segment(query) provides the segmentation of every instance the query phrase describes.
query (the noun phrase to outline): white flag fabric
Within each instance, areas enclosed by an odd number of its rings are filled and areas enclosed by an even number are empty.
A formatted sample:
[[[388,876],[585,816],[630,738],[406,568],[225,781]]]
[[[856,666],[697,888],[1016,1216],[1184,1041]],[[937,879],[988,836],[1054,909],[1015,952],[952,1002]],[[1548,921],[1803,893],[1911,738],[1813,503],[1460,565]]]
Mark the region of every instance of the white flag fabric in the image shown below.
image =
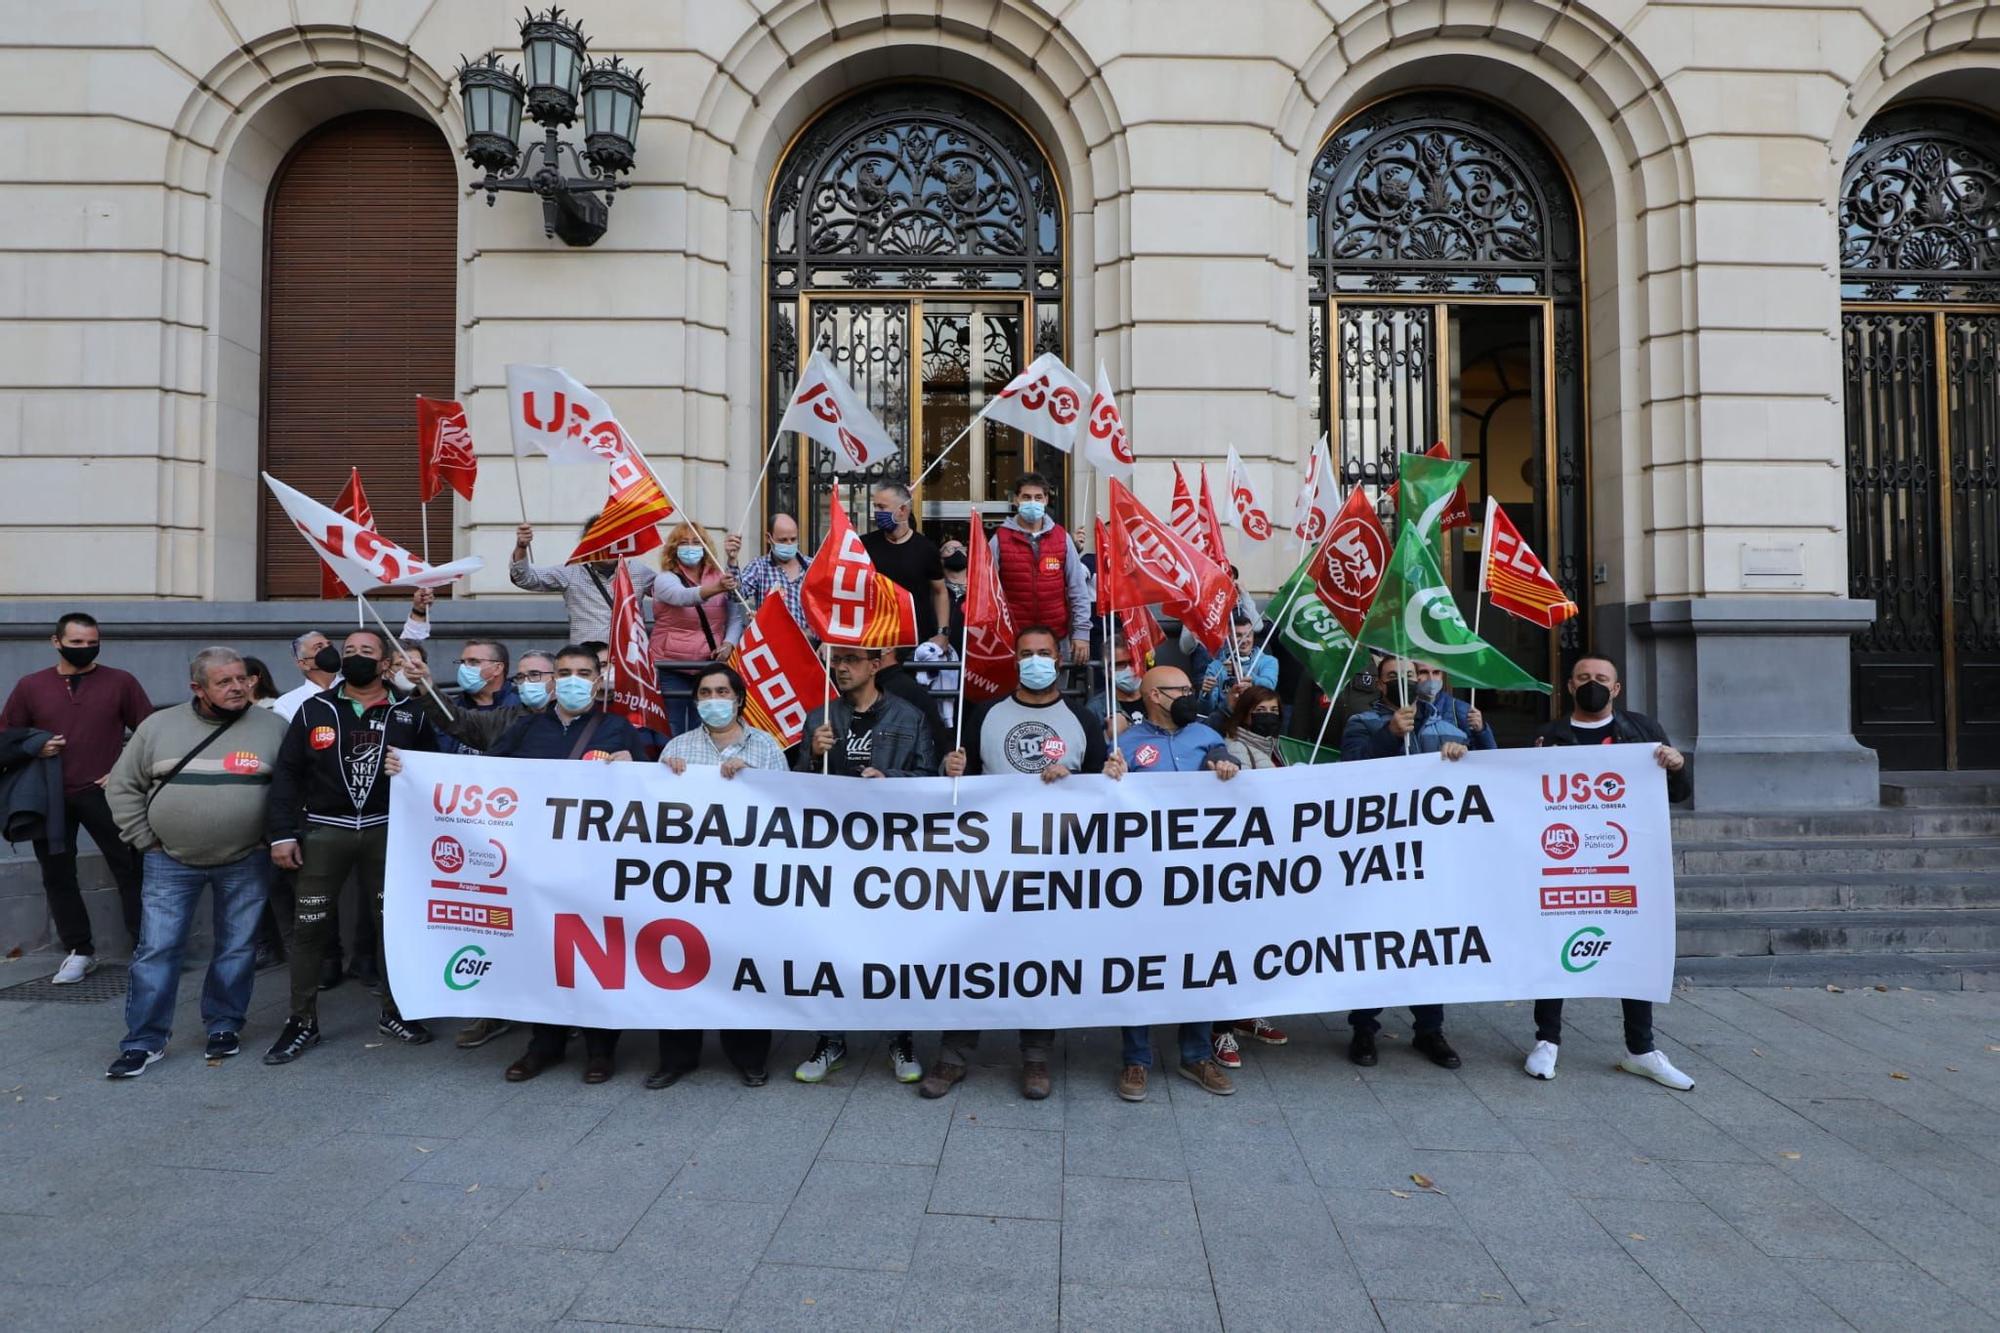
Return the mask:
[[[1090,386],[1051,353],[1044,353],[1011,381],[978,415],[1009,425],[1064,452],[1071,452],[1078,436],[1085,426],[1085,406],[1092,398]]]
[[[1135,463],[1135,455],[1104,366],[1101,359],[1097,369],[1096,389],[1089,406],[1087,431],[1084,437],[1084,459],[1096,470],[1130,483]]]
[[[1221,515],[1222,521],[1235,523],[1252,540],[1267,541],[1273,532],[1268,512],[1256,497],[1247,469],[1232,443],[1227,455],[1227,480],[1232,504]]]
[[[1338,495],[1327,450],[1327,436],[1323,434],[1316,443],[1307,464],[1306,476],[1296,503],[1292,527],[1300,541],[1315,541],[1325,534],[1337,507]]]
[[[263,478],[299,532],[346,587],[357,595],[375,587],[438,587],[483,568],[483,558],[474,556],[434,566],[373,530],[344,516],[264,473]]]
[[[537,451],[562,464],[615,462],[631,444],[608,403],[560,367],[513,363],[506,366],[511,436],[517,457]]]
[[[793,431],[805,434],[828,449],[846,469],[860,470],[901,451],[877,419],[825,354],[816,350],[810,357],[788,407],[779,424],[779,432]]]

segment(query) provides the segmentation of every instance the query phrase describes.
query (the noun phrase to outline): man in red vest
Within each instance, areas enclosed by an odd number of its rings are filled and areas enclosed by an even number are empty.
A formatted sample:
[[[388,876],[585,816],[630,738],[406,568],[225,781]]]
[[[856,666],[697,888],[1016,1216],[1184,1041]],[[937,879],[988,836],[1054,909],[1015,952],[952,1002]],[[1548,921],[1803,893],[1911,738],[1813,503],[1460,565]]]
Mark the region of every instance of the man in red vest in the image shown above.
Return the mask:
[[[1044,475],[1029,471],[1017,481],[1014,494],[1016,512],[1001,524],[990,541],[994,564],[1014,624],[1042,624],[1066,629],[1069,636],[1067,661],[1088,662],[1092,611],[1088,574],[1074,541],[1048,513],[1050,487]]]

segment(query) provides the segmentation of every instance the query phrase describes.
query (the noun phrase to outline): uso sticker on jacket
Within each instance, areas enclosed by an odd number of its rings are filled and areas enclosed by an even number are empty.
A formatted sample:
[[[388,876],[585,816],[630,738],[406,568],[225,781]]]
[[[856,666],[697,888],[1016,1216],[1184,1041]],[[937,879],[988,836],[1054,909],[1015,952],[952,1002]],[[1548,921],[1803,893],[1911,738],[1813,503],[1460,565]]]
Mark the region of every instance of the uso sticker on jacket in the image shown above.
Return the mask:
[[[256,753],[249,751],[235,751],[224,757],[222,764],[224,771],[233,774],[246,775],[258,773],[262,767],[262,762]]]
[[[331,726],[322,725],[313,727],[309,735],[309,744],[313,750],[322,750],[330,748],[336,743],[336,729]]]

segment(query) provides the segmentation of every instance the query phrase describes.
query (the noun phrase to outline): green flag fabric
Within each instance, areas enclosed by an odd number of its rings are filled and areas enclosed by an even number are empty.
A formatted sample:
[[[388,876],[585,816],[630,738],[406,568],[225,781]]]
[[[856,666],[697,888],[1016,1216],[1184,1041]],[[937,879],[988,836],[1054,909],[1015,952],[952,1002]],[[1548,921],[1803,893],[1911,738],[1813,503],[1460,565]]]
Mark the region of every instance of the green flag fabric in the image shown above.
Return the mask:
[[[1493,689],[1551,692],[1551,686],[1527,673],[1476,634],[1465,623],[1439,567],[1434,545],[1418,522],[1402,523],[1394,550],[1358,639],[1366,646],[1397,656],[1431,663],[1445,670],[1453,684]]]
[[[1312,741],[1280,735],[1277,739],[1277,746],[1280,758],[1288,766],[1336,763],[1340,758],[1340,751],[1332,745],[1315,745]]]
[[[1441,535],[1440,522],[1469,468],[1469,464],[1416,453],[1404,453],[1399,458],[1398,527],[1414,525],[1433,539]]]
[[[1369,662],[1317,594],[1310,572],[1310,554],[1274,594],[1266,608],[1276,623],[1278,637],[1331,699],[1337,696],[1356,669],[1366,670]]]

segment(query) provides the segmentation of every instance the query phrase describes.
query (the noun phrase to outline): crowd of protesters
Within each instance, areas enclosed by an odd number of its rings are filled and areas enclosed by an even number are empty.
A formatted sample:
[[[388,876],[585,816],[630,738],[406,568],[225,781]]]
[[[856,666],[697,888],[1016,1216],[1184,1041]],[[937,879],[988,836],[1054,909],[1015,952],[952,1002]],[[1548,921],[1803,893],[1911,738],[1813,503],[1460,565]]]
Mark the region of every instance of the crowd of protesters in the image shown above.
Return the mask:
[[[1014,512],[990,536],[990,554],[1015,621],[1016,691],[951,717],[952,660],[963,622],[965,543],[916,532],[906,486],[877,486],[865,545],[877,569],[913,594],[920,643],[904,651],[832,646],[828,657],[833,693],[792,748],[745,720],[746,683],[725,664],[752,607],[775,590],[804,626],[799,597],[810,563],[791,515],[773,515],[759,557],[740,568],[741,542],[727,538],[725,564],[690,524],[668,533],[661,564],[625,561],[634,590],[654,606],[650,644],[669,704],[670,738],[641,729],[605,707],[616,562],[548,567],[531,563],[532,527],[520,527],[509,578],[522,589],[561,593],[569,623],[566,644],[514,654],[494,639],[466,639],[448,668],[441,701],[428,654],[430,594],[418,593],[399,637],[360,627],[336,639],[310,628],[292,640],[295,686],[230,647],[203,648],[189,663],[188,698],[156,710],[134,676],[99,660],[100,630],[88,613],[63,614],[50,641],[57,663],[18,680],[0,711],[0,807],[10,831],[29,829],[63,956],[52,981],[74,985],[96,968],[99,948],[77,878],[77,833],[87,830],[116,886],[133,948],[123,1041],[107,1076],[134,1078],[167,1052],[184,952],[204,888],[210,893],[214,944],[199,1005],[209,1059],[237,1055],[257,972],[287,967],[288,1015],[262,1059],[271,1066],[295,1062],[321,1041],[318,995],[351,979],[380,995],[379,1036],[418,1046],[434,1040],[425,1024],[402,1016],[379,958],[390,783],[405,751],[439,751],[563,762],[657,762],[677,777],[713,768],[726,780],[749,768],[871,779],[1018,773],[1056,784],[1080,773],[1133,781],[1153,772],[1207,772],[1225,784],[1243,771],[1281,767],[1287,710],[1254,600],[1238,603],[1231,652],[1189,652],[1187,666],[1137,659],[1115,629],[1096,688],[1065,691],[1063,677],[1090,679],[1094,560],[1051,515],[1048,480],[1030,473],[1016,485]],[[1494,731],[1431,664],[1387,658],[1334,700],[1344,762],[1420,753],[1451,761],[1497,746]],[[1621,706],[1618,666],[1607,656],[1583,655],[1570,668],[1567,711],[1534,734],[1537,746],[1649,741],[1676,801],[1691,790],[1686,762],[1654,722]],[[1208,1093],[1230,1095],[1243,1041],[1282,1046],[1289,1037],[1268,1018],[1179,1024],[1176,1070]],[[580,1034],[586,1084],[614,1077],[620,1032],[536,1024],[503,1077],[524,1082],[565,1061]],[[966,1077],[980,1033],[942,1032],[926,1070],[913,1032],[892,1034],[886,1051],[893,1077],[936,1099]],[[1625,1000],[1626,1070],[1680,1090],[1693,1085],[1653,1044],[1651,1004]],[[703,1032],[660,1031],[648,1088],[666,1088],[699,1065]],[[1149,1028],[1126,1027],[1114,1085],[1119,1098],[1144,1100],[1154,1060]],[[722,1032],[721,1052],[749,1086],[767,1082],[771,1032]],[[1554,1078],[1561,1037],[1561,1000],[1538,1000],[1528,1075]],[[1459,1068],[1440,1005],[1414,1005],[1412,1049],[1442,1067]],[[1022,1096],[1050,1096],[1053,1031],[1019,1032]],[[847,1034],[821,1033],[794,1078],[817,1084],[847,1062]],[[1377,1064],[1380,1009],[1350,1013],[1349,1059]],[[510,1031],[507,1020],[474,1016],[455,1035],[459,1049],[477,1049]],[[356,955],[343,967],[341,917],[347,916]]]

